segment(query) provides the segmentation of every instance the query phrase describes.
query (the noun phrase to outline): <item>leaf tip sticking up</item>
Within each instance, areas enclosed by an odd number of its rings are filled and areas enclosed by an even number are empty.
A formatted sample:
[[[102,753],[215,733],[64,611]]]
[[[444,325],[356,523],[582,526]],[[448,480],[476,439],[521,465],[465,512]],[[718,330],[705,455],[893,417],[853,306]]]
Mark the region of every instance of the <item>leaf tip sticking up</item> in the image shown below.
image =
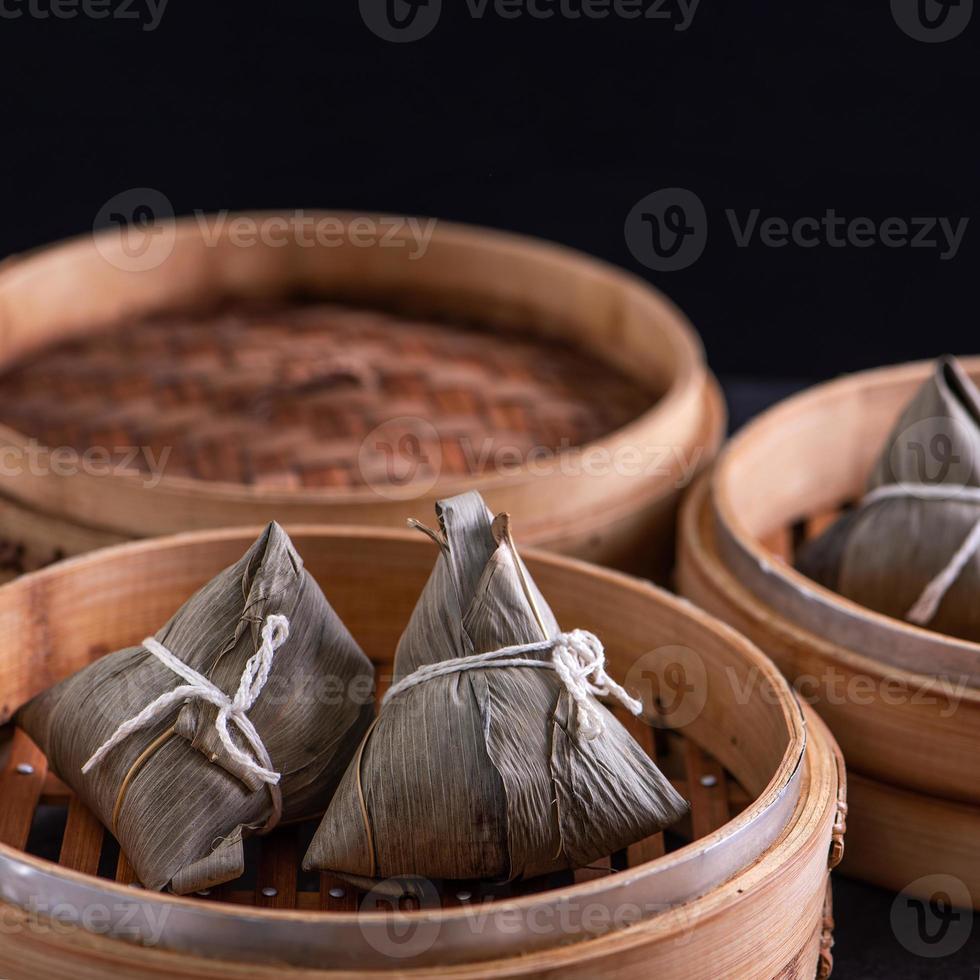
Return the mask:
[[[445,552],[449,553],[449,545],[445,538],[436,531],[414,518],[408,518],[406,522],[407,526],[411,529],[420,531],[427,536]]]
[[[510,514],[506,512],[502,512],[494,517],[491,526],[491,533],[497,545],[506,542],[513,547],[513,540],[511,526],[511,518]]]

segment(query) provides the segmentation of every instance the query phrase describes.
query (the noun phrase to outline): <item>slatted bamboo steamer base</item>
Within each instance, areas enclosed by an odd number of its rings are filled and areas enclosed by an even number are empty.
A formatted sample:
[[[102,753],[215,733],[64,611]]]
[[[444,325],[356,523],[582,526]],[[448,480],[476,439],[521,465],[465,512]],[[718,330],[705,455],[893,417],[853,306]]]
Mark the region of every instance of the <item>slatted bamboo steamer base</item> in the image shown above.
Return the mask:
[[[136,272],[119,229],[6,260],[0,274],[0,453],[26,453],[33,435],[48,433],[72,447],[160,444],[171,424],[182,433],[160,485],[147,489],[145,474],[41,471],[31,466],[1,468],[0,561],[9,571],[29,570],[61,556],[128,539],[203,528],[277,521],[397,526],[411,515],[430,512],[433,500],[478,488],[493,509],[520,513],[527,542],[659,576],[671,561],[677,497],[691,473],[713,457],[724,431],[724,408],[695,333],[681,314],[646,282],[571,250],[518,236],[439,222],[422,256],[413,247],[358,247],[350,230],[360,218],[340,214],[347,233],[338,247],[303,247],[300,236],[285,234],[286,246],[234,244],[235,217],[179,220],[158,265]],[[268,320],[244,352],[222,341],[221,309],[268,303],[331,303],[366,311],[362,328],[348,323],[332,335]],[[385,459],[360,453],[374,431],[394,445],[401,430],[384,427],[401,416],[417,419],[410,430],[430,464],[392,489],[376,471]],[[460,436],[492,437],[526,455],[474,472],[459,463]],[[212,327],[168,346],[145,326],[147,319],[213,313]],[[59,371],[39,372],[14,386],[2,374],[63,344]],[[607,381],[614,370],[644,395],[626,414],[604,414],[617,392]],[[255,407],[228,409],[228,394],[249,393],[249,385],[290,418],[263,419]],[[587,359],[559,385],[549,383],[567,349]],[[98,337],[116,324],[118,343],[98,346]],[[581,459],[599,452],[599,465],[583,475]],[[395,317],[386,336],[373,310]],[[244,217],[261,225],[278,217],[264,212]],[[290,440],[278,465],[275,440]],[[527,458],[529,447],[549,452]]]
[[[512,976],[715,978],[811,977],[831,970],[829,868],[841,855],[845,788],[842,760],[825,726],[801,708],[772,664],[747,641],[704,613],[647,584],[564,557],[529,552],[528,565],[562,622],[596,631],[605,641],[612,672],[640,690],[651,718],[670,719],[647,672],[657,667],[643,656],[669,647],[666,663],[687,664],[672,712],[685,711],[685,725],[670,729],[630,719],[633,732],[692,803],[691,816],[679,825],[582,870],[506,886],[487,882],[432,882],[432,901],[403,913],[401,926],[436,931],[407,957],[398,958],[397,925],[364,894],[336,878],[298,874],[299,859],[313,826],[297,825],[251,841],[250,875],[201,897],[181,898],[133,890],[131,868],[109,836],[46,768],[45,759],[20,731],[12,731],[0,751],[0,912],[0,975],[7,977],[209,977]],[[0,587],[0,723],[32,694],[106,652],[145,634],[183,599],[245,550],[253,531],[217,530],[119,546],[51,566]],[[308,567],[377,667],[382,692],[395,643],[431,568],[434,548],[426,538],[401,531],[294,527],[290,532]],[[153,913],[167,913],[161,941],[151,948],[71,924],[52,928],[23,908],[51,900],[80,908],[134,909],[149,924]],[[37,854],[44,824],[60,826],[50,860]]]
[[[931,873],[950,873],[962,879],[980,908],[980,870],[973,842],[980,838],[980,691],[963,680],[975,672],[980,646],[887,618],[854,604],[796,573],[791,566],[796,547],[826,528],[844,508],[860,498],[865,479],[899,413],[932,369],[927,363],[861,373],[809,390],[764,413],[729,444],[712,473],[691,491],[683,509],[679,533],[678,581],[683,594],[735,627],[769,654],[831,727],[844,752],[856,785],[849,823],[858,844],[850,848],[845,870],[886,887],[902,888]],[[980,359],[964,362],[973,377],[980,375]]]

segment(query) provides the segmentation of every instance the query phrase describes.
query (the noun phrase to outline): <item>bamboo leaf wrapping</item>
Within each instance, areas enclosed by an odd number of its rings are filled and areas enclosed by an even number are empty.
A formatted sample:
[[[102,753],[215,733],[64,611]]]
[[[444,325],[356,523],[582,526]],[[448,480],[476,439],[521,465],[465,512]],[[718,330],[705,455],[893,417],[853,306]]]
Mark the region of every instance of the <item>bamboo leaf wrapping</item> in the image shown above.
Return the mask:
[[[389,700],[344,777],[305,858],[303,866],[361,877],[408,875],[455,879],[527,877],[571,866],[582,866],[669,826],[687,810],[686,803],[612,714],[602,707],[606,731],[588,742],[570,732],[571,699],[552,670],[511,667],[462,671],[428,680]],[[546,638],[520,579],[522,570],[549,638],[560,633],[553,614],[510,545],[494,539],[491,514],[478,493],[468,493],[440,502],[437,509],[445,544],[396,651],[394,682],[412,674],[418,667]]]
[[[242,835],[264,828],[272,810],[269,787],[242,773],[215,735],[216,708],[193,700],[123,742],[85,776],[80,768],[116,729],[161,694],[180,685],[182,680],[140,645],[110,654],[33,699],[18,712],[17,721],[48,756],[50,766],[110,828],[120,791],[124,790],[115,831],[144,886],[185,894],[236,878],[243,870]],[[281,613],[290,619],[289,637],[275,655],[268,682],[248,714],[259,733],[276,770],[281,773],[282,820],[298,819],[321,813],[373,715],[373,669],[304,566],[284,530],[272,523],[239,561],[216,576],[185,603],[155,637],[160,643],[227,693],[234,694],[245,664],[258,648],[261,626],[267,615]],[[176,732],[147,757],[124,788],[123,781],[146,748],[172,727]],[[232,737],[240,749],[248,748],[232,725]]]
[[[979,505],[956,497],[956,487],[980,487],[980,391],[953,359],[943,359],[898,419],[869,478],[867,491],[894,484],[934,484],[950,489],[945,499],[923,499],[912,494],[877,500],[844,515],[821,536],[805,545],[797,558],[797,567],[806,575],[846,597],[877,611],[903,620],[933,578],[940,573],[967,538],[980,516]],[[975,554],[952,584],[928,626],[937,631],[980,642],[980,554]]]

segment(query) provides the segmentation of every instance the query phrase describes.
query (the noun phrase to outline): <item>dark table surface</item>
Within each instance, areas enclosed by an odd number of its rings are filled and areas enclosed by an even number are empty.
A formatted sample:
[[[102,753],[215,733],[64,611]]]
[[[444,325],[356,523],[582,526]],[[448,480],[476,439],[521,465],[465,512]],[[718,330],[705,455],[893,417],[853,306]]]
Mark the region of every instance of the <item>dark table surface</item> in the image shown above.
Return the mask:
[[[975,915],[967,910],[949,910],[951,921],[945,933],[941,935],[942,923],[926,905],[920,913],[908,905],[909,898],[836,875],[834,882],[835,921],[834,980],[922,980],[936,978],[947,980],[980,980],[980,913]],[[728,401],[732,431],[769,405],[806,386],[806,382],[723,378],[722,383]],[[929,948],[932,957],[921,956],[923,944],[918,935],[917,920],[920,915],[924,921],[927,934],[940,939]]]

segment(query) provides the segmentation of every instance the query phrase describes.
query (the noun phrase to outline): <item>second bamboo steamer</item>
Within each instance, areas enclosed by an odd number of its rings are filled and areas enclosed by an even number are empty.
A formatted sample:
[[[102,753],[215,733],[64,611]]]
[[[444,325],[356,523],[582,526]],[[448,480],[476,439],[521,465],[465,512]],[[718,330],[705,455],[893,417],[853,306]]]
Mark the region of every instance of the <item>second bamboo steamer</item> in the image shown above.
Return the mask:
[[[0,468],[0,560],[9,576],[61,557],[135,537],[268,521],[396,526],[431,509],[434,500],[467,489],[480,489],[493,509],[519,512],[526,542],[660,577],[670,565],[675,508],[682,486],[714,455],[724,430],[724,410],[695,333],[674,306],[640,279],[569,249],[504,233],[434,222],[424,251],[403,230],[368,248],[355,244],[357,215],[329,215],[343,232],[336,247],[309,247],[297,233],[243,245],[234,235],[240,221],[289,228],[295,216],[263,214],[179,220],[137,255],[120,228],[9,259],[0,273],[0,450],[8,464]],[[67,466],[46,455],[35,461],[37,446],[80,451],[145,446],[176,450],[151,478],[136,465]]]
[[[699,481],[684,506],[679,533],[678,575],[681,592],[758,643],[830,725],[844,752],[851,775],[850,845],[843,870],[886,887],[930,896],[936,874],[959,879],[963,900],[980,907],[980,859],[975,844],[980,832],[980,691],[969,683],[980,662],[980,646],[868,611],[805,578],[791,567],[797,545],[821,532],[839,512],[861,496],[865,481],[886,436],[902,409],[931,371],[930,364],[914,364],[862,373],[811,389],[767,411],[731,440],[710,476]],[[980,358],[963,362],[973,378],[980,376]]]

